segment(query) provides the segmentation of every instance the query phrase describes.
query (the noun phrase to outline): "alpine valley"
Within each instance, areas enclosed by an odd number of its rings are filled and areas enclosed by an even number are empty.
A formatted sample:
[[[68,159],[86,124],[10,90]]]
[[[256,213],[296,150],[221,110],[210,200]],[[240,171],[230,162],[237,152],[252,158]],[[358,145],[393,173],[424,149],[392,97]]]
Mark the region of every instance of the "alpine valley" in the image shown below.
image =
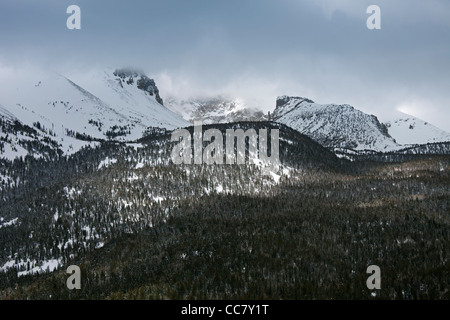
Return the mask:
[[[131,68],[117,68],[76,77],[51,72],[11,74],[0,86],[0,299],[357,299],[450,299],[450,191],[450,134],[417,118],[401,113],[394,119],[384,122],[347,104],[319,104],[305,97],[279,96],[268,114],[242,100],[226,96],[194,97],[182,100],[173,95],[165,98],[155,82],[142,71]],[[279,165],[268,172],[265,162],[249,160],[243,165],[173,164],[171,153],[175,143],[170,134],[181,127],[193,133],[195,120],[203,120],[202,130],[217,129],[224,134],[229,129],[279,131]],[[379,266],[382,273],[382,290],[368,289],[366,269],[371,265]],[[66,269],[73,264],[81,268],[81,289],[68,290]]]

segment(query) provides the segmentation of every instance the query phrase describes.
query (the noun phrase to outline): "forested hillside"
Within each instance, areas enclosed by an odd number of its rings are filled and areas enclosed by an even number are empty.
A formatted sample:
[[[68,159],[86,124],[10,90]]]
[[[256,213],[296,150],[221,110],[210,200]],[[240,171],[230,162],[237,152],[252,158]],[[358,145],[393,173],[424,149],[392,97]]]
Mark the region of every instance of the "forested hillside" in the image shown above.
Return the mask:
[[[403,162],[346,161],[305,136],[280,124],[243,122],[213,126],[224,132],[228,128],[280,129],[280,169],[270,174],[263,174],[261,165],[174,165],[169,158],[174,144],[165,130],[148,130],[148,136],[133,144],[110,142],[50,161],[30,157],[12,162],[4,161],[1,166],[0,217],[0,297],[4,299],[312,299],[449,299],[449,242],[450,238],[449,193],[449,156],[436,156]],[[68,290],[66,268],[74,263],[82,268],[82,290]],[[382,273],[382,290],[368,290],[366,268],[373,264],[380,266]]]

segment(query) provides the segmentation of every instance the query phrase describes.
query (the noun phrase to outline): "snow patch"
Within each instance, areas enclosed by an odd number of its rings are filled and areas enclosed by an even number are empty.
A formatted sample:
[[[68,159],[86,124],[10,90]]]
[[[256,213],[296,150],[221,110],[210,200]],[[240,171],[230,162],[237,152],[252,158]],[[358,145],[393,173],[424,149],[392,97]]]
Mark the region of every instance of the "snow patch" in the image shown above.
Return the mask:
[[[15,218],[6,222],[2,222],[4,221],[4,218],[0,218],[0,223],[1,221],[0,228],[11,226],[17,223],[18,222],[18,218]]]
[[[106,157],[106,158],[99,163],[98,168],[99,169],[100,169],[104,167],[106,168],[111,165],[117,163],[117,159],[113,158]]]

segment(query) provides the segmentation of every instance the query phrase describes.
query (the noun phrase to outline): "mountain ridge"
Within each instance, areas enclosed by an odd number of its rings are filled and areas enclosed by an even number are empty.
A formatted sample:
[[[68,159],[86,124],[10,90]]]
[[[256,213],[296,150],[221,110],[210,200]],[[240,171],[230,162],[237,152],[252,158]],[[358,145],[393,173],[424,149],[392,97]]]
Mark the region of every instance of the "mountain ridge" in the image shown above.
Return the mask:
[[[196,120],[208,124],[230,123],[244,121],[277,121],[307,135],[324,146],[340,154],[343,149],[360,151],[390,152],[424,144],[450,141],[450,134],[418,118],[400,113],[392,120],[380,121],[377,116],[365,113],[348,104],[319,104],[306,97],[282,95],[276,98],[274,111],[265,113],[256,107],[250,107],[245,100],[225,95],[198,96],[194,98],[180,99],[170,95],[163,100],[154,80],[146,76],[143,71],[128,67],[124,68],[110,68],[85,74],[67,75],[49,72],[13,77],[0,85],[0,116],[11,132],[0,132],[1,144],[0,155],[10,159],[30,153],[34,156],[40,156],[40,150],[57,147],[53,152],[43,152],[45,156],[58,153],[71,154],[83,147],[107,140],[134,141],[149,133],[189,126]],[[12,137],[13,132],[19,136]]]
[[[58,146],[54,152],[69,154],[77,151],[86,146],[102,140],[132,141],[142,137],[148,128],[155,127],[173,129],[190,124],[161,104],[162,100],[154,81],[143,74],[121,69],[109,69],[100,73],[84,75],[84,77],[71,77],[55,72],[42,71],[35,73],[15,75],[0,85],[0,115],[5,125],[0,133],[0,137],[3,145],[0,156],[10,159],[30,153],[34,156],[40,156],[38,144],[42,144],[42,139],[51,140],[53,145]],[[38,129],[33,137],[21,133],[19,137],[12,138],[14,124],[17,119],[24,126],[19,132],[31,131],[27,129],[23,131],[24,127]],[[27,140],[31,139],[35,147],[31,148]],[[6,132],[6,122],[8,127],[11,132]]]
[[[384,125],[382,125],[376,116],[366,114],[347,104],[318,104],[308,98],[281,96],[277,98],[276,107],[271,118],[272,120],[281,122],[311,137],[323,145],[330,148],[346,148],[358,150],[363,150],[390,151],[394,149],[398,146],[394,139],[390,135]]]
[[[429,143],[450,141],[450,134],[419,119],[409,115],[403,114],[403,118],[398,119],[381,121],[376,115],[366,113],[348,104],[318,104],[306,97],[282,95],[277,97],[274,110],[266,114],[257,108],[251,108],[247,106],[245,100],[220,96],[209,96],[178,100],[173,97],[169,97],[167,107],[189,121],[202,120],[205,124],[234,122],[241,121],[264,121],[269,120],[287,124],[296,130],[309,136],[325,146],[335,150],[339,153],[341,148],[352,149],[359,151],[391,152]],[[426,128],[411,135],[411,129],[408,133],[405,128],[396,129],[394,125],[400,121],[413,121]],[[303,121],[306,117],[310,121]],[[410,139],[406,141],[403,136]],[[328,128],[320,130],[324,126]]]

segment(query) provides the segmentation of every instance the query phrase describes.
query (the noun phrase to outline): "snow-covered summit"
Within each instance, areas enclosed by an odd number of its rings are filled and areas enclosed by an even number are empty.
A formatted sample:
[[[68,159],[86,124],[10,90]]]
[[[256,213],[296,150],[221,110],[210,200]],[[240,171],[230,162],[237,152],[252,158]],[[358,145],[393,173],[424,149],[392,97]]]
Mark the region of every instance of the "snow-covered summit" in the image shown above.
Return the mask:
[[[109,106],[135,123],[135,125],[142,128],[150,127],[157,127],[171,129],[188,126],[190,123],[186,121],[180,116],[163,106],[163,101],[154,80],[149,78],[141,71],[130,68],[123,68],[117,69],[109,68],[104,71],[96,72],[85,75],[74,75],[70,78],[84,88],[92,92]],[[141,131],[133,137],[139,138],[142,134]]]
[[[387,121],[384,123],[388,129],[390,135],[400,144],[405,145],[424,144],[428,143],[445,142],[450,141],[450,133],[446,132],[431,124],[415,117],[398,111],[394,116],[392,120]]]
[[[164,128],[169,130],[190,125],[187,121],[162,105],[162,100],[155,82],[144,74],[122,69],[107,69],[109,70],[74,76],[67,76],[52,72],[39,70],[39,72],[21,72],[0,78],[0,116],[10,130],[15,132],[0,132],[4,142],[0,157],[14,158],[25,153],[18,150],[24,146],[23,137],[16,141],[10,137],[17,134],[13,122],[18,121],[21,132],[30,132],[37,130],[33,137],[29,136],[27,140],[36,140],[36,136],[44,136],[56,143],[63,153],[75,152],[85,145],[100,140],[109,140],[131,141],[142,137],[148,127]]]
[[[398,148],[396,141],[390,136],[386,127],[373,115],[369,115],[347,104],[318,104],[307,98],[299,97],[280,96],[277,99],[276,107],[272,115],[271,120],[277,121],[287,125],[312,138],[325,146],[333,148],[350,148],[356,150],[363,150],[388,151]]]
[[[151,96],[155,96],[155,100],[163,106],[163,101],[159,94],[159,90],[156,85],[154,80],[147,77],[143,72],[127,68],[123,68],[121,69],[117,69],[113,72],[114,76],[118,77],[119,84],[122,84],[124,82],[129,85],[134,83],[136,80],[136,87],[146,93],[147,93]],[[123,88],[123,84],[121,87]]]

